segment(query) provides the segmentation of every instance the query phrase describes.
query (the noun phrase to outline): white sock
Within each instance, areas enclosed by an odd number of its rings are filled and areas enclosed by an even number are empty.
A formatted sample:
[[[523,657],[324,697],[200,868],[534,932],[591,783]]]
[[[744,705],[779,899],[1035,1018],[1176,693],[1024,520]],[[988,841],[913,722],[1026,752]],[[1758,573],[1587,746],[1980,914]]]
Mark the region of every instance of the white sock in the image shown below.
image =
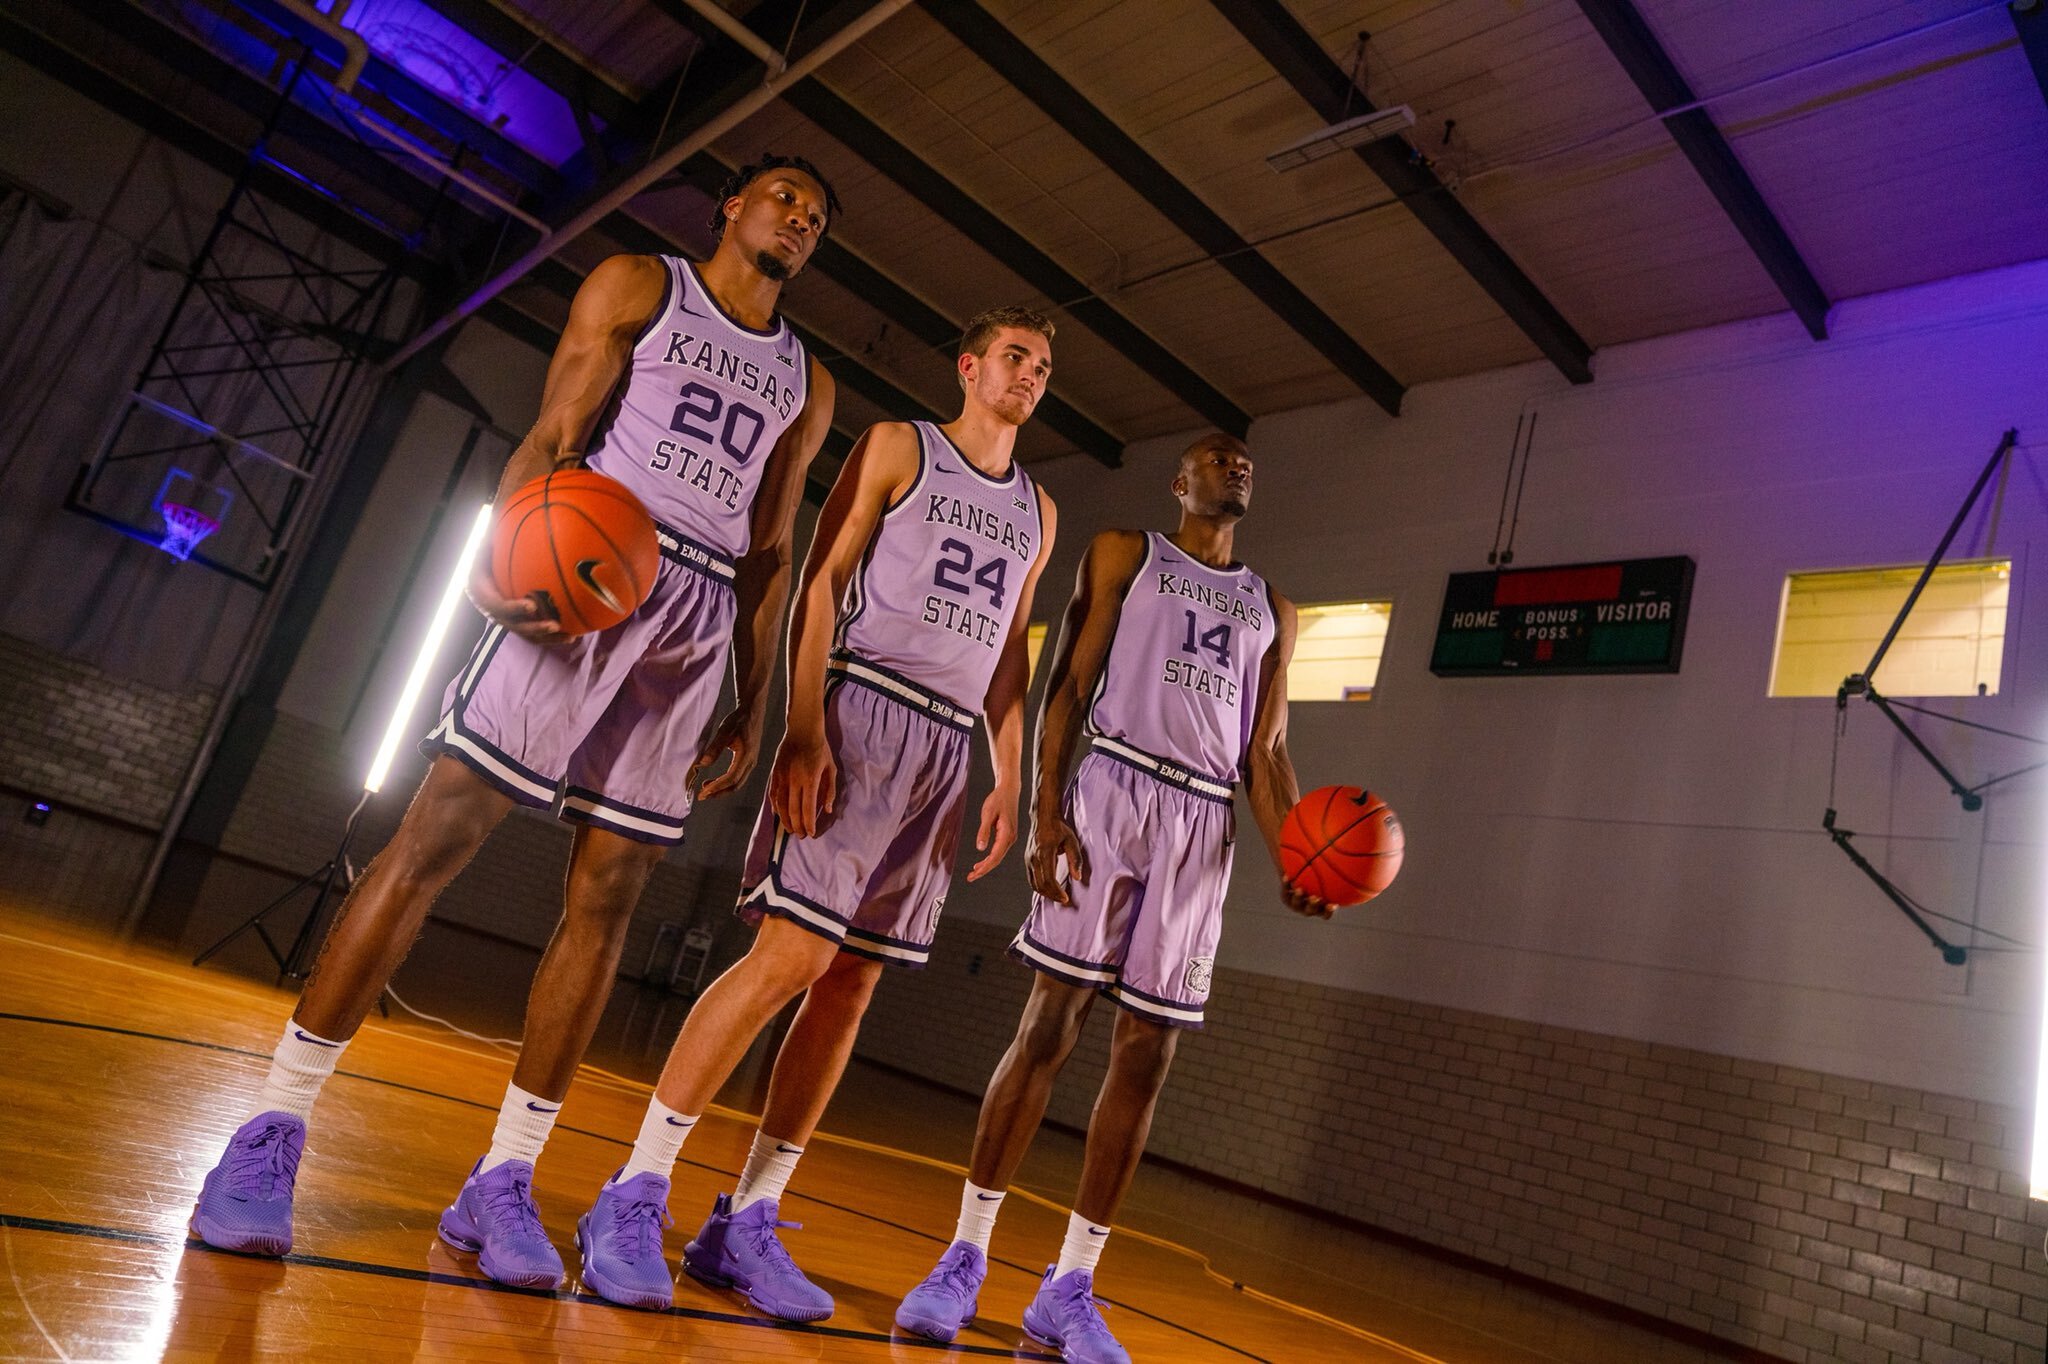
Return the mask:
[[[494,1131],[491,1146],[480,1168],[487,1171],[508,1160],[522,1161],[530,1166],[536,1164],[557,1120],[561,1105],[524,1090],[514,1084],[508,1084]]]
[[[1086,1270],[1092,1274],[1097,1265],[1111,1228],[1090,1222],[1076,1212],[1070,1214],[1069,1225],[1053,1277],[1057,1279],[1075,1270]]]
[[[989,1250],[993,1229],[1005,1192],[988,1190],[975,1185],[971,1181],[964,1184],[959,1218],[953,1241],[972,1243],[986,1255]]]
[[[268,1111],[287,1112],[307,1122],[320,1091],[349,1042],[320,1038],[290,1020],[274,1052],[267,1078],[249,1117]]]
[[[643,1173],[653,1173],[664,1179],[670,1178],[682,1145],[699,1119],[699,1115],[680,1114],[655,1100],[651,1100],[629,1158],[613,1182],[621,1182]]]
[[[764,1200],[779,1201],[803,1152],[803,1148],[769,1136],[758,1129],[732,1200],[732,1212],[737,1213],[754,1203]]]

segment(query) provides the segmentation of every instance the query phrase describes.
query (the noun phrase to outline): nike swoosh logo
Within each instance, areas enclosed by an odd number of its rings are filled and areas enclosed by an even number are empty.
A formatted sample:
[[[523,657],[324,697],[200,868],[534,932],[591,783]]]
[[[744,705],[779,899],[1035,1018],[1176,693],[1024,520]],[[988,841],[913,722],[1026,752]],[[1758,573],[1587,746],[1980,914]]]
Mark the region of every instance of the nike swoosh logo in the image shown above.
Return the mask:
[[[669,1125],[681,1128],[688,1129],[695,1125],[695,1120],[681,1120],[674,1117],[668,1117],[664,1121]]]
[[[1005,1196],[1001,1194],[984,1194],[978,1193],[976,1196],[979,1201],[997,1201]]]
[[[1184,562],[1171,556],[1161,555],[1161,562],[1173,564]]]
[[[560,1111],[559,1106],[555,1107],[547,1107],[528,1101],[526,1106],[529,1110],[545,1114],[552,1113],[556,1113]]]
[[[324,1041],[295,1028],[294,1035],[297,1039],[314,1045],[331,1049],[339,1047],[340,1043]]]
[[[959,471],[943,464],[934,465],[938,472],[949,474],[957,474]]]
[[[780,1153],[795,1154],[801,1154],[803,1148],[798,1148],[778,1143],[775,1150]]]
[[[584,584],[610,611],[621,611],[625,606],[609,590],[596,580],[594,574],[597,567],[602,561],[596,558],[587,558],[578,561],[575,571],[578,577]]]
[[[1089,1227],[1089,1234],[1097,1236],[1105,1236],[1110,1234],[1109,1229],[1105,1229]]]

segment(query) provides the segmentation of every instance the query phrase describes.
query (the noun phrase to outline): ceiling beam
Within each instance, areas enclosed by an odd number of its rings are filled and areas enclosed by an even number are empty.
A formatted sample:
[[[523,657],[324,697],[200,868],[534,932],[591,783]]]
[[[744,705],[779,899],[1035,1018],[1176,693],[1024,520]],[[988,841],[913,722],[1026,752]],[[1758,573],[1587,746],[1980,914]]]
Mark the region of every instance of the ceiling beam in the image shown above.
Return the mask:
[[[530,191],[544,195],[556,191],[561,177],[551,164],[524,149],[459,104],[435,92],[389,62],[373,53],[364,69],[360,85],[373,90],[508,175]],[[316,32],[302,18],[272,0],[239,0],[246,12],[275,33],[309,45]]]
[[[825,238],[810,261],[813,267],[857,293],[903,330],[934,348],[952,348],[961,336],[961,328],[875,267]],[[1056,393],[1047,393],[1039,404],[1037,417],[1084,452],[1113,469],[1121,466],[1124,440],[1082,414]],[[718,61],[720,70],[756,71],[755,58],[699,17],[681,0],[654,0],[657,8],[695,33],[705,46],[697,61]],[[1182,374],[1222,401],[1213,401],[1211,418],[1241,435],[1249,422],[1230,400],[1208,388],[1193,371],[1126,321],[1121,329],[1149,349],[1146,353],[1160,361],[1153,369]],[[1016,235],[1009,233],[1022,252],[1033,254],[1050,267],[1046,278],[1053,287],[1039,286],[1056,299],[1084,295],[1088,288]],[[748,13],[748,25],[759,34],[766,27],[786,26],[803,7],[784,0],[769,0]],[[978,213],[1002,231],[1009,230],[931,168],[921,168],[929,188],[943,187],[953,204]],[[890,147],[906,165],[916,160],[882,130],[854,114],[878,147]],[[1103,328],[1116,328],[1117,319],[1109,308],[1099,327],[1073,306],[1068,312],[1127,353],[1131,352]],[[835,98],[813,79],[781,94],[792,104],[810,92],[825,92],[826,98]],[[846,142],[846,124],[826,123],[829,131]],[[720,164],[712,155],[700,154],[689,160],[698,164]],[[859,147],[853,150],[869,161]]]
[[[867,261],[828,238],[820,242],[809,265],[876,308],[888,320],[914,336],[946,360],[953,359],[965,326],[950,321]],[[1049,390],[1042,397],[1033,415],[1043,424],[1107,467],[1121,467],[1124,442]]]
[[[182,153],[233,180],[248,168],[253,185],[265,196],[332,237],[378,260],[390,255],[395,237],[296,178],[259,162],[251,168],[249,150],[163,106],[157,99],[115,78],[55,40],[0,13],[0,48]],[[190,78],[207,82],[207,88],[241,107],[247,96],[237,82],[260,84],[223,61],[218,69],[207,64],[215,59],[203,47],[164,25],[160,31],[138,11],[122,15],[123,33]],[[400,267],[410,278],[429,280],[446,273],[424,255],[407,251]],[[262,92],[273,106],[278,92],[262,85]]]
[[[1490,234],[1477,221],[1405,139],[1389,138],[1352,149],[1562,373],[1573,383],[1591,382],[1591,348]],[[1214,6],[1325,121],[1334,123],[1375,109],[1345,71],[1279,0],[1210,0]]]
[[[574,105],[579,100],[608,124],[619,121],[635,108],[635,102],[567,50],[522,23],[490,0],[428,0],[428,5],[491,50]]]
[[[693,23],[687,24],[706,44],[687,67],[646,100],[626,110],[607,141],[630,150],[617,169],[543,210],[549,221],[572,220],[628,180],[648,159],[659,155],[759,88],[765,76],[759,63],[736,44],[698,26],[702,21],[685,9]],[[942,421],[946,418],[855,358],[821,343],[791,317],[791,326],[841,383],[892,413]],[[813,10],[791,45],[791,58],[798,61],[870,11],[872,0],[831,0]],[[676,242],[620,208],[600,219],[596,229],[624,250],[646,254],[689,254]],[[582,278],[557,256],[538,262],[526,278],[565,299],[572,299]],[[708,93],[681,110],[671,107],[677,81],[687,78],[691,87],[708,88]],[[808,6],[771,0],[756,13],[793,19]],[[826,448],[843,454],[851,439],[836,431]],[[700,154],[683,165],[709,160]]]
[[[253,183],[265,196],[324,232],[377,259],[390,255],[399,239],[309,187],[306,182],[258,162],[250,168],[248,148],[163,106],[158,100],[112,76],[53,40],[0,12],[0,48],[231,180],[248,168]],[[195,40],[167,27],[140,27],[141,13],[123,14],[121,37],[237,105],[264,109],[263,100],[274,103],[277,91],[217,56]],[[553,352],[560,328],[521,310],[502,297],[488,302],[477,316],[546,356]],[[932,410],[863,368],[853,357],[834,354],[831,366],[836,378],[892,410],[923,417]],[[401,252],[401,270],[431,288],[449,292],[455,283],[446,267],[414,250]],[[565,301],[572,299],[582,277],[556,259],[539,266],[529,279]],[[350,142],[330,152],[351,177],[390,167],[374,149]],[[635,233],[627,249],[674,254],[679,249],[653,230],[615,214],[603,224],[608,235],[630,222]],[[498,232],[498,222],[456,203],[444,206],[468,235],[490,241]],[[826,450],[843,455],[852,443],[849,433],[835,430]],[[810,494],[819,501],[829,484],[815,480]]]
[[[2026,55],[2035,79],[2043,94],[2048,100],[2048,4],[2041,0],[2009,0],[2007,8]]]
[[[948,318],[877,267],[828,235],[820,241],[807,267],[847,289],[882,314],[885,320],[920,340],[950,363],[965,326]],[[1120,467],[1125,442],[1070,405],[1054,391],[1044,393],[1033,415],[1046,426],[1107,467]],[[732,169],[707,152],[685,161],[681,171],[715,188]]]
[[[653,8],[691,35],[696,45],[685,62],[643,99],[602,131],[602,156],[581,152],[563,165],[564,178],[576,191],[540,212],[548,221],[565,221],[637,165],[644,164],[694,128],[757,89],[768,77],[762,63],[680,0],[653,0]],[[779,42],[800,17],[807,20],[791,49],[792,61],[861,15],[865,7],[845,0],[827,0],[812,14],[805,0],[764,0],[746,17],[758,27],[763,23],[779,25]]]
[[[890,322],[951,359],[963,328],[828,235],[818,246],[808,267],[855,293]],[[1035,415],[1047,427],[1108,467],[1120,467],[1124,441],[1080,412],[1053,391],[1045,393]],[[661,0],[660,9],[695,32],[706,45],[698,56],[698,71],[714,69],[726,72],[728,81],[746,85],[758,80],[759,64],[738,45],[706,24],[678,0]],[[712,195],[733,168],[722,158],[706,150],[692,156],[676,169],[678,178],[692,181]],[[773,2],[747,16],[755,24],[784,22],[784,17]],[[626,215],[616,212],[599,227],[607,230]],[[649,120],[640,114],[629,123],[644,126]]]
[[[821,83],[812,81],[785,91],[785,101],[923,203],[928,208],[1052,301],[1052,305],[1101,337],[1205,419],[1234,435],[1244,436],[1251,420],[1244,410],[1165,347],[996,215]]]
[[[897,418],[946,422],[952,418],[934,408],[801,325],[785,314],[784,316],[808,351],[831,370],[835,379]],[[614,214],[605,219],[600,230],[626,250],[642,253],[688,254],[655,229],[625,214]],[[558,288],[561,274],[573,274],[569,267],[558,262],[551,262],[561,273],[549,280],[550,287]]]
[[[924,11],[1163,214],[1330,363],[1392,415],[1399,415],[1404,386],[1348,333],[1196,194],[975,0],[921,0]]]
[[[1653,109],[1815,341],[1826,339],[1830,301],[1724,137],[1705,110],[1696,106],[1696,96],[1631,0],[1579,0],[1580,8]]]

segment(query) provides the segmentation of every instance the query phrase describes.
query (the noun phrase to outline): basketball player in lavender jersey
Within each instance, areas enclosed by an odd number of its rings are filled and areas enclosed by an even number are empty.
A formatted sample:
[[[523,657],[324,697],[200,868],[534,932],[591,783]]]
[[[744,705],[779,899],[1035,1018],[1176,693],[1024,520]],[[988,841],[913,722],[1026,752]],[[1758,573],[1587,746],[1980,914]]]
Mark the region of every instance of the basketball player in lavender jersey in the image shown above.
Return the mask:
[[[821,513],[791,614],[787,723],[747,859],[740,913],[760,923],[751,951],[706,990],[678,1034],[631,1154],[579,1228],[584,1283],[616,1303],[665,1308],[673,1287],[661,1242],[671,1172],[684,1138],[762,1028],[799,992],[806,997],[776,1058],[762,1121],[734,1194],[717,1196],[712,1214],[685,1250],[684,1267],[703,1282],[739,1288],[756,1308],[787,1321],[824,1319],[834,1300],[799,1270],[777,1237],[780,1197],[839,1080],[882,966],[925,963],[956,858],[977,708],[985,713],[996,786],[981,805],[972,882],[994,869],[1014,842],[1021,777],[1027,623],[1038,577],[1054,536],[1054,506],[1012,457],[1017,430],[1034,410],[1049,375],[1051,323],[1026,309],[986,311],[968,324],[956,363],[964,409],[952,423],[882,423],[855,445]]]
[[[836,207],[829,185],[807,161],[771,157],[736,174],[716,207],[717,250],[701,268],[677,257],[621,256],[604,261],[581,286],[548,371],[537,422],[504,469],[500,498],[549,470],[585,463],[632,488],[658,522],[662,562],[648,600],[612,629],[568,640],[536,599],[503,600],[480,573],[470,593],[491,622],[423,746],[434,761],[394,838],[353,886],[279,1046],[253,1111],[205,1182],[191,1226],[210,1245],[273,1256],[290,1250],[293,1182],[315,1096],[417,937],[433,901],[515,803],[550,809],[575,824],[563,915],[531,986],[522,1047],[490,1146],[439,1223],[443,1239],[479,1254],[482,1272],[504,1283],[554,1288],[564,1276],[530,1194],[534,1167],[610,992],[631,912],[654,866],[681,837],[694,792],[722,753],[732,761],[697,793],[711,797],[740,785],[755,761],[788,583],[792,522],[806,470],[830,424],[833,384],[775,313],[780,287],[808,261]],[[730,653],[738,704],[715,728],[711,725]]]
[[[1040,721],[1030,865],[1035,905],[1010,950],[1039,973],[1012,1043],[993,1076],[982,1106],[955,1241],[895,1316],[904,1329],[948,1342],[975,1313],[996,1212],[1043,1116],[1050,1090],[1098,993],[1119,1003],[1109,1069],[1089,1123],[1081,1182],[1064,1246],[1023,1316],[1025,1328],[1077,1364],[1121,1364],[1129,1358],[1107,1328],[1092,1298],[1094,1270],[1114,1216],[1135,1172],[1180,1028],[1200,1026],[1210,985],[1235,837],[1233,790],[1242,777],[1255,821],[1278,867],[1280,825],[1299,793],[1286,742],[1286,674],[1294,643],[1295,608],[1233,555],[1234,528],[1249,508],[1253,464],[1241,441],[1218,432],[1186,449],[1171,486],[1182,516],[1173,535],[1112,529],[1095,537],[1085,554],[1052,667]],[[1283,880],[1280,898],[1297,912],[1327,918],[1331,909]],[[1086,750],[1069,786],[1068,767],[1084,737]]]

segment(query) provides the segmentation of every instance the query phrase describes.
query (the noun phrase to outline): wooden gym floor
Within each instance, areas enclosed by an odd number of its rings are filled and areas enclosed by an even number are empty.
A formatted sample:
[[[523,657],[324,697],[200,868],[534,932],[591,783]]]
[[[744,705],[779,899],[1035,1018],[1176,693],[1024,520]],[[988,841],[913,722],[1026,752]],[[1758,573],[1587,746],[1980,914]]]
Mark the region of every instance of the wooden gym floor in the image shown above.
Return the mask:
[[[974,1103],[856,1063],[784,1203],[793,1254],[839,1300],[836,1315],[816,1327],[786,1327],[684,1277],[665,1316],[619,1309],[573,1289],[555,1294],[498,1288],[433,1236],[436,1216],[484,1145],[510,1066],[506,1055],[424,1023],[371,1020],[325,1092],[300,1175],[295,1254],[283,1263],[218,1253],[186,1239],[185,1222],[198,1184],[251,1097],[290,1001],[285,993],[157,951],[121,948],[102,933],[0,904],[0,1259],[0,1359],[514,1358],[756,1360],[1056,1359],[1020,1331],[1020,1313],[1062,1233],[1081,1146],[1071,1135],[1042,1132],[998,1228],[982,1317],[949,1349],[892,1332],[894,1305],[944,1248],[955,1211]],[[1137,1361],[1440,1361],[1444,1364],[1707,1360],[1700,1349],[1150,1166],[1141,1174],[1101,1269],[1110,1323]],[[620,1160],[647,1100],[644,1082],[587,1067],[538,1170],[540,1211],[574,1276],[574,1220]],[[744,1159],[752,1118],[719,1107],[694,1135],[676,1175],[671,1259]],[[498,976],[479,957],[502,952],[509,974],[528,953],[431,931],[400,984],[446,965],[470,981]],[[760,1083],[758,1057],[727,1094],[743,1104]],[[649,1075],[661,1058],[643,1047],[634,1070]]]

